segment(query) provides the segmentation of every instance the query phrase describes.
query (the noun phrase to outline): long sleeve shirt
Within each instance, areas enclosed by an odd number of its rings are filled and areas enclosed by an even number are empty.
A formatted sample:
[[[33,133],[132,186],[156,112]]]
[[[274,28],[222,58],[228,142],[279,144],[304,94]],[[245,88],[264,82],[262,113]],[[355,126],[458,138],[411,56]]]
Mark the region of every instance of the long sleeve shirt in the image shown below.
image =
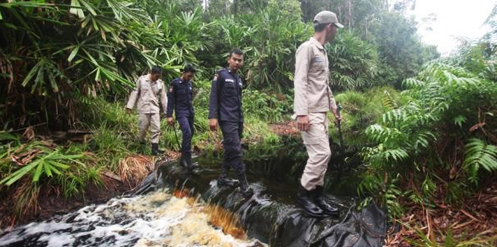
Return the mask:
[[[193,90],[191,81],[184,81],[180,78],[176,78],[171,82],[168,94],[167,117],[172,117],[174,110],[175,112],[176,118],[181,117],[194,117],[193,96]]]
[[[309,113],[326,112],[337,109],[336,103],[329,85],[329,74],[328,59],[326,51],[321,43],[318,42],[315,38],[311,37],[309,41],[304,42],[298,49],[296,53],[296,59],[294,83],[295,94],[294,97],[294,110],[296,115],[308,115]]]
[[[156,114],[160,113],[160,106],[162,106],[163,111],[166,112],[167,108],[167,97],[164,84],[162,80],[152,81],[150,78],[150,74],[139,77],[136,81],[136,88],[131,92],[126,108],[133,109],[136,105],[139,113]]]
[[[209,119],[218,119],[219,121],[236,122],[243,122],[244,118],[242,110],[242,95],[243,81],[239,75],[228,68],[226,68],[217,72],[212,82],[211,91],[211,95],[209,105]]]

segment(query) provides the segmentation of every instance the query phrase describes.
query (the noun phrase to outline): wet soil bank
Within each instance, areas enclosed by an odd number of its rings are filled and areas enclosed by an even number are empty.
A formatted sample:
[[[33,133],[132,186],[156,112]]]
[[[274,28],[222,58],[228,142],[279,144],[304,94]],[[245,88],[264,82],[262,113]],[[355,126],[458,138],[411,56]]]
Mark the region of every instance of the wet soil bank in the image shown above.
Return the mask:
[[[1,229],[9,228],[35,221],[41,221],[50,218],[55,215],[67,213],[79,208],[92,204],[103,203],[114,197],[121,195],[130,189],[129,187],[121,182],[111,179],[108,180],[104,188],[95,186],[94,184],[89,185],[83,195],[69,198],[65,198],[52,189],[52,190],[41,191],[38,200],[38,209],[36,214],[31,214],[25,215],[21,218],[16,218],[14,215],[14,210],[13,201],[18,199],[11,193],[7,192],[0,196],[1,200],[0,201],[0,223]]]
[[[16,217],[14,202],[21,199],[16,196],[16,191],[13,189],[4,191],[0,196],[0,233],[4,230],[9,230],[16,226],[32,222],[45,220],[57,215],[65,214],[88,205],[103,203],[112,198],[129,193],[139,184],[143,178],[135,174],[135,177],[129,177],[127,181],[122,181],[118,175],[111,172],[107,171],[100,174],[104,185],[98,186],[92,183],[88,184],[84,192],[80,195],[66,198],[58,188],[51,186],[43,186],[39,193],[36,201],[32,202],[37,204],[35,212],[22,214],[22,217]],[[168,152],[166,156],[161,158],[165,161],[169,161],[174,160],[179,156],[173,152]],[[146,159],[152,160],[150,157]]]

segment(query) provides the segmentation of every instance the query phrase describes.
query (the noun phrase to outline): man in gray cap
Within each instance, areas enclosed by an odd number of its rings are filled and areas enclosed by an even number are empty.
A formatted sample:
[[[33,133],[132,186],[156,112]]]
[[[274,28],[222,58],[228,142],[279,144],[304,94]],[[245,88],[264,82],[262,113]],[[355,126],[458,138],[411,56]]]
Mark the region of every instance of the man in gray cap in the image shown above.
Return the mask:
[[[295,92],[294,101],[294,118],[302,136],[309,157],[300,181],[297,203],[309,215],[315,217],[321,217],[329,215],[338,215],[338,209],[330,205],[324,200],[323,193],[324,176],[326,172],[331,155],[328,134],[328,118],[327,114],[331,109],[336,120],[341,122],[341,118],[337,111],[337,106],[329,85],[329,70],[327,53],[323,46],[334,39],[338,29],[344,26],[339,23],[335,13],[328,11],[321,11],[314,18],[314,36],[300,46],[297,51],[296,58],[294,85]]]

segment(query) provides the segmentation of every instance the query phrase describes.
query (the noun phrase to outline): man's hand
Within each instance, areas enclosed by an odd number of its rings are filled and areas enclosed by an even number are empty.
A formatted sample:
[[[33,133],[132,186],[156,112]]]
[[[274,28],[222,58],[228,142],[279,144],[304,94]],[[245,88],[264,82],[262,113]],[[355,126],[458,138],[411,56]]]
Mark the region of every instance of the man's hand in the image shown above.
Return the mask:
[[[131,114],[133,111],[134,110],[130,108],[126,108],[126,112],[129,114]]]
[[[297,128],[301,131],[308,131],[310,128],[310,124],[309,119],[307,115],[300,115],[302,116],[297,116]]]
[[[216,119],[209,119],[209,126],[210,130],[215,131],[217,131],[218,125],[218,120]]]
[[[168,117],[167,120],[168,125],[170,126],[174,126],[174,121],[172,117]]]
[[[343,117],[339,114],[337,109],[334,109],[333,112],[335,119],[337,122],[341,122],[342,118]]]

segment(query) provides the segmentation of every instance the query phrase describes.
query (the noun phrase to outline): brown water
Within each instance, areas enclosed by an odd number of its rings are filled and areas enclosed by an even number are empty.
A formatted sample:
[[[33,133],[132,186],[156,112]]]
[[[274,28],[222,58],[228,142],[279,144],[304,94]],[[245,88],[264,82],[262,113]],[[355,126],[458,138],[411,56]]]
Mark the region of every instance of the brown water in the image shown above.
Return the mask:
[[[212,216],[206,209],[205,203],[189,198],[176,198],[167,190],[162,189],[148,194],[125,198],[113,198],[105,204],[88,206],[69,214],[53,217],[52,219],[19,227],[0,236],[0,246],[110,246],[134,246],[138,247],[147,246],[218,246],[222,247],[253,246],[266,246],[255,239],[237,239],[211,224]]]

